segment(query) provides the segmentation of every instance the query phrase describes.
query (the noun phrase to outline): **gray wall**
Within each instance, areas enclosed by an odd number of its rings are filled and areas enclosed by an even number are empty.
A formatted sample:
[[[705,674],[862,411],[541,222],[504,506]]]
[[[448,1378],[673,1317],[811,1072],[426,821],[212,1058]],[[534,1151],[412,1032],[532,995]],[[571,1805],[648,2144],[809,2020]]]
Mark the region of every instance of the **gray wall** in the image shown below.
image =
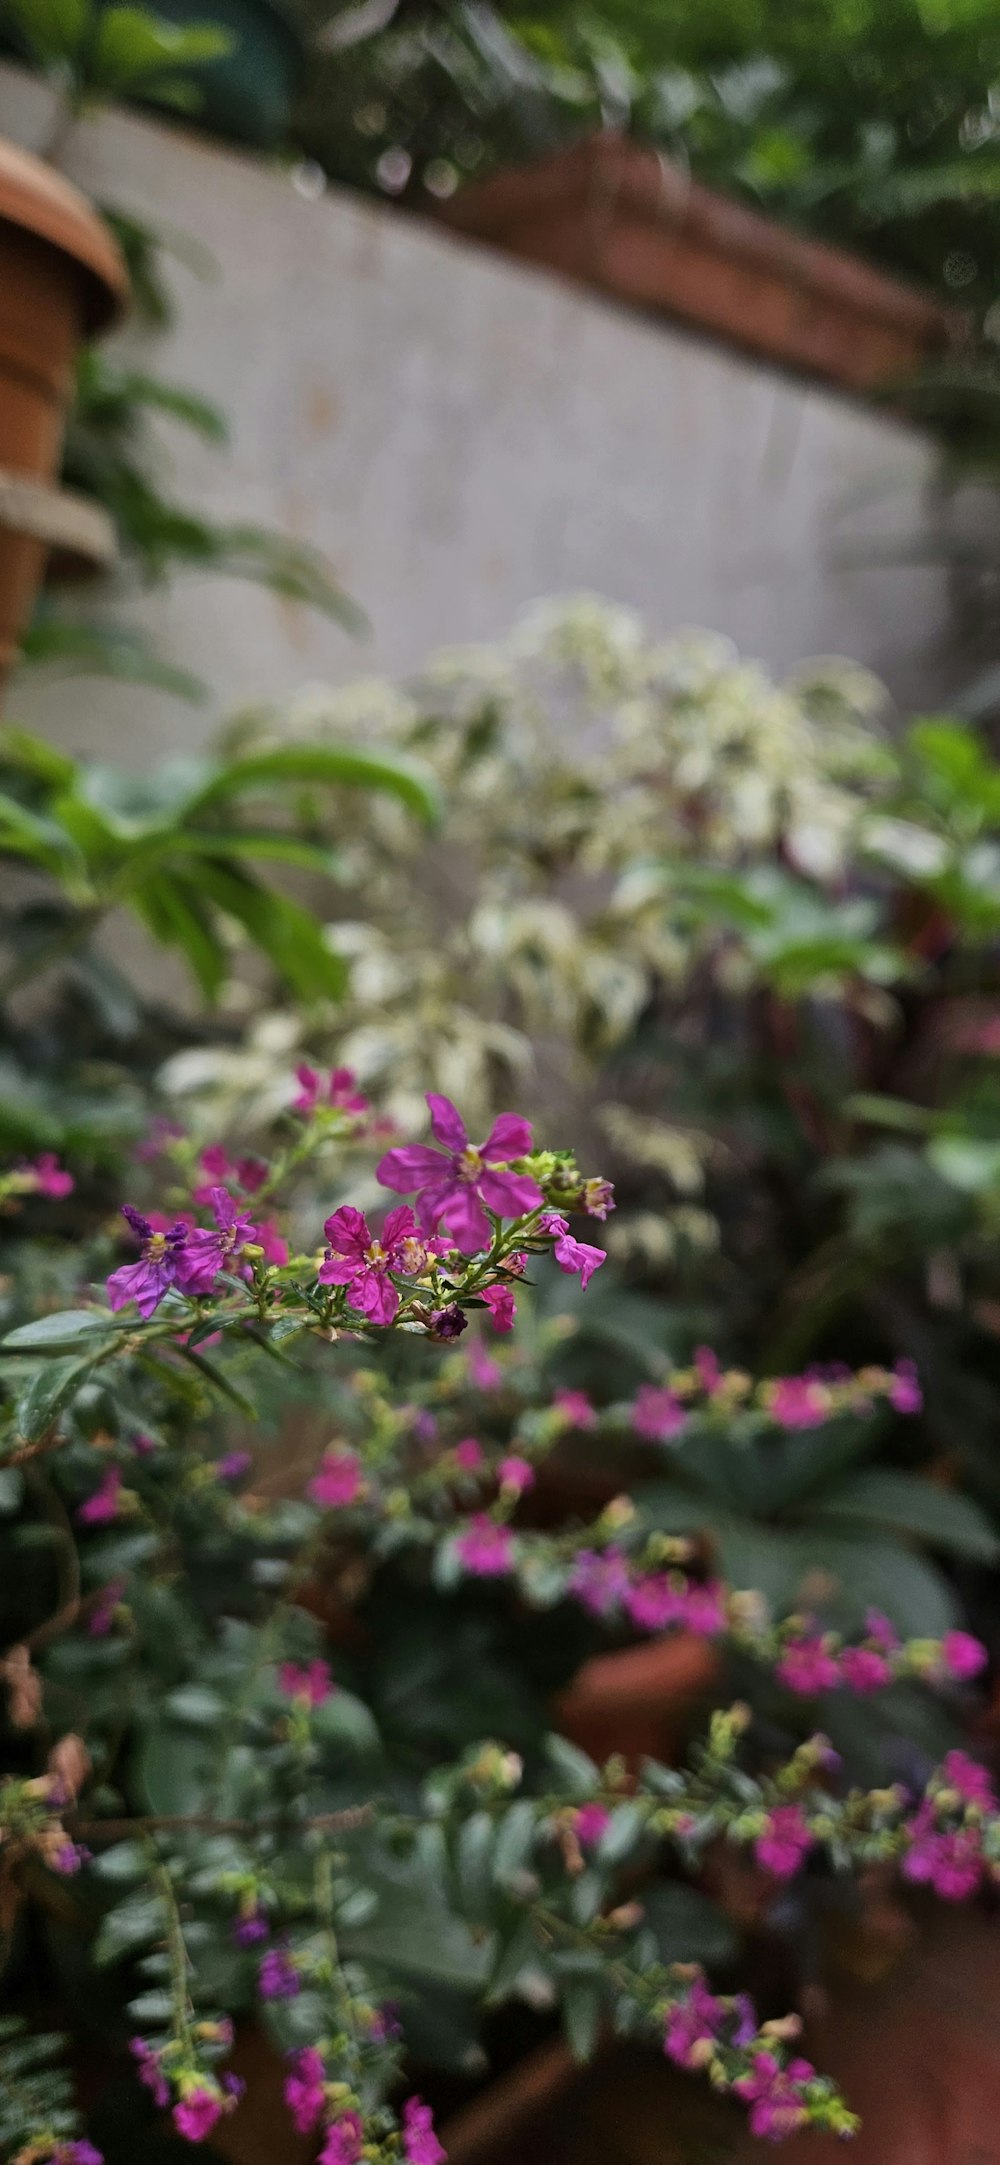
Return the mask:
[[[845,652],[878,668],[904,701],[939,690],[952,631],[946,580],[936,568],[870,560],[926,535],[935,461],[926,442],[900,423],[498,258],[344,191],[305,201],[288,175],[165,126],[116,112],[80,129],[63,157],[67,170],[96,196],[198,240],[216,266],[205,281],[176,268],[177,325],[145,350],[150,367],[224,405],[232,422],[233,446],[223,453],[165,434],[166,471],[177,492],[227,518],[277,523],[320,544],[372,621],[372,640],[360,647],[322,620],[230,581],[186,578],[135,610],[168,652],[211,681],[213,704],[195,713],[163,695],[92,682],[49,688],[22,676],[13,704],[68,745],[135,760],[202,740],[214,714],[310,680],[413,667],[433,646],[497,635],[538,595],[589,587],[639,607],[657,630],[695,622],[718,628],[777,668],[809,654]],[[49,94],[31,78],[0,70],[0,126],[37,148],[48,128]]]

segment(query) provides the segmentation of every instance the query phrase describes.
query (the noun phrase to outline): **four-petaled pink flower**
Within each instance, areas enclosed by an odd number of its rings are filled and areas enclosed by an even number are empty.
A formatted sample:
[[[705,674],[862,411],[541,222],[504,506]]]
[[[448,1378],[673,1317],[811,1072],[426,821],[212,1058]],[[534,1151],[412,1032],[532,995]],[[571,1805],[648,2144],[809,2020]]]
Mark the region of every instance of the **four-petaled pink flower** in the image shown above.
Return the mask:
[[[220,1272],[235,1267],[242,1249],[247,1243],[256,1242],[257,1230],[240,1204],[235,1201],[224,1187],[213,1187],[209,1198],[216,1221],[215,1230],[196,1228],[188,1232],[182,1267],[181,1290],[193,1296],[201,1296],[209,1291]]]
[[[75,1184],[74,1178],[59,1162],[52,1152],[44,1152],[25,1169],[31,1175],[35,1192],[52,1199],[64,1199],[74,1192]]]
[[[493,1327],[499,1334],[506,1334],[512,1330],[516,1316],[516,1300],[512,1288],[505,1284],[494,1284],[484,1289],[481,1296],[490,1311]]]
[[[469,1521],[465,1529],[455,1542],[455,1551],[471,1575],[484,1578],[505,1576],[511,1568],[514,1549],[513,1535],[507,1526],[496,1523],[485,1514],[478,1514]]]
[[[360,1461],[354,1452],[347,1450],[327,1450],[324,1454],[319,1468],[308,1484],[307,1493],[323,1510],[347,1507],[356,1501],[362,1489]]]
[[[360,1115],[368,1110],[369,1100],[356,1091],[356,1076],[350,1068],[337,1068],[331,1071],[324,1093],[322,1081],[317,1071],[307,1064],[301,1064],[295,1071],[300,1091],[290,1107],[291,1111],[308,1116],[314,1111],[321,1098],[336,1110],[354,1115]]]
[[[967,1680],[977,1675],[987,1663],[988,1655],[986,1647],[972,1635],[962,1630],[951,1630],[945,1634],[942,1643],[942,1654],[946,1670],[950,1676],[958,1680]]]
[[[774,2054],[762,2052],[754,2055],[751,2071],[737,2079],[733,2085],[735,2093],[751,2105],[749,2124],[752,2136],[767,2140],[783,2140],[804,2125],[808,2116],[801,2095],[801,2088],[813,2079],[816,2070],[806,2059],[796,2058],[784,2070]]]
[[[796,1803],[774,1806],[769,1812],[765,1826],[753,1845],[757,1863],[775,1878],[788,1879],[796,1875],[805,1857],[814,1844],[814,1838],[801,1808]]]
[[[388,1214],[380,1236],[372,1235],[365,1215],[352,1206],[344,1205],[326,1220],[324,1228],[330,1247],[318,1273],[321,1283],[348,1286],[348,1304],[377,1324],[390,1325],[398,1311],[400,1296],[389,1274],[403,1271],[414,1262],[412,1252],[417,1229],[412,1210],[404,1204]]]
[[[768,1409],[774,1421],[781,1427],[790,1431],[807,1430],[821,1425],[830,1418],[831,1402],[828,1388],[818,1379],[806,1376],[777,1378],[769,1387],[767,1397]]]
[[[293,2055],[284,2085],[284,2098],[297,2132],[302,2135],[310,2135],[320,2119],[325,2101],[325,2067],[321,2053],[314,2046],[306,2046]]]
[[[188,2090],[185,2096],[174,2106],[172,2117],[175,2127],[180,2134],[193,2143],[202,2143],[216,2124],[224,2109],[224,2099],[218,2089],[200,2085]]]
[[[563,1388],[556,1391],[553,1398],[553,1410],[557,1410],[569,1427],[580,1431],[592,1429],[597,1423],[597,1413],[587,1393],[579,1389]]]
[[[77,1509],[76,1516],[79,1523],[92,1525],[110,1523],[118,1518],[121,1507],[122,1474],[118,1466],[112,1465],[106,1469],[98,1489]]]
[[[647,1440],[661,1442],[673,1441],[686,1429],[688,1417],[682,1404],[673,1391],[668,1388],[646,1384],[640,1387],[631,1410],[631,1425],[636,1434]]]
[[[539,1230],[553,1237],[553,1254],[560,1269],[567,1274],[580,1275],[582,1289],[585,1290],[595,1272],[606,1259],[606,1251],[587,1243],[580,1242],[570,1233],[567,1220],[558,1213],[549,1212],[539,1221]]]
[[[316,1707],[324,1703],[336,1689],[328,1664],[317,1657],[307,1664],[297,1664],[289,1661],[281,1664],[278,1673],[280,1689],[289,1698],[307,1703],[310,1707]]]
[[[110,1307],[116,1312],[133,1300],[144,1320],[150,1317],[171,1287],[177,1285],[182,1291],[186,1290],[188,1225],[180,1220],[165,1231],[155,1231],[152,1223],[129,1205],[123,1205],[122,1213],[140,1243],[139,1261],[121,1266],[110,1275],[107,1281],[107,1291]]]
[[[434,2131],[431,2109],[415,2096],[405,2102],[403,2109],[403,2153],[408,2165],[445,2165],[446,2154]]]
[[[519,1496],[525,1493],[535,1485],[537,1476],[534,1468],[530,1462],[518,1454],[510,1454],[501,1461],[498,1470],[499,1479],[502,1487]]]
[[[442,1223],[460,1250],[469,1256],[491,1246],[491,1228],[487,1211],[499,1218],[518,1218],[541,1207],[545,1198],[534,1179],[505,1169],[510,1163],[531,1153],[531,1124],[514,1114],[500,1114],[483,1145],[470,1145],[465,1125],[451,1101],[435,1093],[428,1093],[432,1130],[440,1150],[421,1144],[391,1149],[378,1164],[377,1177],[382,1184],[406,1195],[417,1190],[416,1209],[421,1229],[432,1235]]]
[[[838,1664],[819,1636],[808,1636],[790,1640],[783,1649],[776,1668],[777,1677],[792,1691],[800,1696],[813,1696],[836,1687],[841,1679]]]

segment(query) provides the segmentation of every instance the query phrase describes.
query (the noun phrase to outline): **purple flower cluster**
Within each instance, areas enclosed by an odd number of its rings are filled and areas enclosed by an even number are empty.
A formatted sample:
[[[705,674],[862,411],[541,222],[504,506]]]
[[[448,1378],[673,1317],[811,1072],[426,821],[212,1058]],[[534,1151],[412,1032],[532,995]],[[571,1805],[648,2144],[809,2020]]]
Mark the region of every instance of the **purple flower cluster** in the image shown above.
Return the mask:
[[[416,1193],[416,1211],[421,1230],[431,1237],[442,1224],[462,1253],[472,1255],[490,1247],[492,1235],[488,1212],[500,1219],[517,1218],[543,1207],[544,1197],[534,1178],[510,1170],[511,1163],[530,1154],[532,1142],[531,1124],[514,1114],[500,1114],[484,1144],[471,1145],[465,1126],[453,1102],[435,1093],[428,1093],[432,1132],[441,1149],[412,1144],[390,1150],[378,1164],[377,1177],[382,1184],[402,1194]]]
[[[257,1239],[257,1228],[223,1187],[213,1187],[209,1194],[216,1223],[214,1230],[194,1227],[184,1218],[162,1229],[127,1204],[121,1211],[140,1244],[139,1260],[114,1270],[107,1282],[109,1305],[116,1312],[133,1301],[143,1319],[149,1319],[171,1287],[190,1297],[201,1297],[210,1292],[220,1272],[237,1266],[242,1248]]]
[[[960,1750],[952,1750],[946,1757],[938,1777],[933,1781],[904,1830],[909,1844],[902,1865],[903,1876],[915,1883],[929,1884],[942,1899],[962,1902],[977,1891],[987,1868],[983,1845],[983,1820],[997,1811],[997,1798],[989,1773]]]

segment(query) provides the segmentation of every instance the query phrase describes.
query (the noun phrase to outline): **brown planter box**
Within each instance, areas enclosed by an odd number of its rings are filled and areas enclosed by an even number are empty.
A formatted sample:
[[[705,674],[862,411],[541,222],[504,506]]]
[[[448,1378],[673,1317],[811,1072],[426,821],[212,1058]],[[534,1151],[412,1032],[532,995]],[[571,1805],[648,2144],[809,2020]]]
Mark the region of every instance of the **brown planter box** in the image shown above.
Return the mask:
[[[795,370],[808,372],[853,391],[867,391],[915,373],[928,359],[958,341],[965,319],[843,251],[816,243],[696,183],[659,154],[619,136],[605,133],[529,166],[506,171],[469,186],[434,213],[451,229],[626,301],[692,324]]]

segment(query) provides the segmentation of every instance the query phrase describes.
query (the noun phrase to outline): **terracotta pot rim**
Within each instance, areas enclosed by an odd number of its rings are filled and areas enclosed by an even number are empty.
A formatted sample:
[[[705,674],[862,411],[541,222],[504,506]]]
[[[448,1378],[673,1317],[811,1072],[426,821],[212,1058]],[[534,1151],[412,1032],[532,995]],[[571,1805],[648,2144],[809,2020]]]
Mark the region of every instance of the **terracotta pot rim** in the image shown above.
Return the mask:
[[[0,136],[0,221],[20,228],[72,260],[83,271],[84,327],[88,335],[107,329],[122,313],[128,296],[128,279],[123,257],[108,227],[93,210],[84,195],[45,162]]]

